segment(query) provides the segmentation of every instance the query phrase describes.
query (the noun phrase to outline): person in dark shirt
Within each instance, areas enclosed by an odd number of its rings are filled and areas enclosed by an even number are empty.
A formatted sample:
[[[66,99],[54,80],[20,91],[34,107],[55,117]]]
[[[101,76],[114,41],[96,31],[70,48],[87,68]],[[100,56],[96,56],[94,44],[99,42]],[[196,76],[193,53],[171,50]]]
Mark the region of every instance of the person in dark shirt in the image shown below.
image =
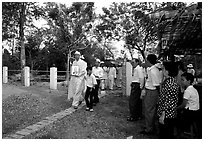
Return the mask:
[[[160,138],[162,138],[169,139],[174,138],[174,130],[177,113],[176,106],[177,108],[179,90],[179,86],[176,82],[175,76],[176,77],[178,73],[178,68],[174,62],[166,62],[162,65],[164,65],[164,69],[163,71],[165,78],[164,82],[162,84],[160,93],[159,97],[157,114],[159,118],[159,134]]]

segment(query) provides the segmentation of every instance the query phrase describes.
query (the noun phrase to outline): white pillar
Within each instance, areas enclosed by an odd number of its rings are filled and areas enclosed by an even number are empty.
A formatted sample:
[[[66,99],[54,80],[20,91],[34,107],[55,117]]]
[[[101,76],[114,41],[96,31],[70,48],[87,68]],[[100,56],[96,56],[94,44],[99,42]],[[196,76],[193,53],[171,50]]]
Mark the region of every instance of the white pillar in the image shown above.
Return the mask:
[[[9,67],[5,66],[3,68],[3,83],[8,83],[8,68]]]
[[[56,90],[57,88],[57,68],[56,67],[52,67],[51,69],[50,67],[50,89],[52,89]]]
[[[24,80],[24,85],[27,87],[31,86],[30,85],[30,67],[25,67],[24,70],[24,77],[25,75]]]
[[[130,96],[131,89],[131,85],[130,87],[132,80],[132,66],[130,62],[126,62],[126,96]]]

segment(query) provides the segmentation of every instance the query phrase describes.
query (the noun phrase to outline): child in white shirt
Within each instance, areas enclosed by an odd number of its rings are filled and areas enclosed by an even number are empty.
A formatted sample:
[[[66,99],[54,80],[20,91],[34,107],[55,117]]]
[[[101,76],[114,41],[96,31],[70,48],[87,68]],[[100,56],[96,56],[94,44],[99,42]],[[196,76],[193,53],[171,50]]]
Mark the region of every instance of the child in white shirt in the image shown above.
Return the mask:
[[[190,73],[185,73],[181,75],[181,79],[183,86],[187,89],[185,89],[183,97],[183,101],[181,105],[177,107],[178,110],[183,109],[184,109],[182,120],[183,120],[182,128],[185,130],[187,126],[189,129],[190,124],[191,124],[197,120],[196,118],[197,118],[198,111],[200,107],[199,106],[199,96],[198,92],[193,86],[194,76]]]
[[[94,97],[93,91],[95,87],[96,84],[97,86],[97,82],[95,77],[92,73],[92,67],[87,67],[87,73],[86,80],[87,88],[85,96],[86,107],[87,105],[86,111],[94,112],[93,111],[93,95]]]

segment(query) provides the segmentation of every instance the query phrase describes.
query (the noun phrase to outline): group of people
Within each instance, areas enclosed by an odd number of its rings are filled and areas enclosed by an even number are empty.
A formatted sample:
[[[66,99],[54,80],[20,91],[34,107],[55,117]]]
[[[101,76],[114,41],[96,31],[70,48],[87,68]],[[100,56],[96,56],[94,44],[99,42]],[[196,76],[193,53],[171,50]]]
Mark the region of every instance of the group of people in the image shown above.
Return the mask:
[[[85,98],[86,106],[87,106],[86,110],[89,111],[93,112],[93,106],[96,106],[97,103],[99,103],[99,99],[98,95],[100,86],[103,89],[108,89],[113,90],[113,87],[115,83],[116,75],[116,68],[112,65],[109,67],[104,67],[106,66],[100,67],[101,63],[99,59],[96,59],[95,65],[92,67],[85,62],[85,61],[80,58],[81,54],[77,50],[74,55],[75,55],[75,60],[72,64],[71,69],[71,78],[69,83],[68,96],[68,100],[73,99],[72,104],[72,105],[76,110]]]
[[[159,134],[160,138],[165,138],[169,139],[171,138],[175,138],[174,129],[177,129],[177,133],[181,133],[185,131],[192,123],[196,121],[196,116],[198,112],[199,108],[199,96],[197,90],[193,86],[194,77],[193,74],[186,71],[185,70],[181,62],[158,62],[155,54],[149,54],[147,57],[147,61],[145,65],[140,65],[140,61],[137,59],[132,59],[132,65],[134,69],[131,86],[131,92],[129,100],[129,106],[130,116],[126,119],[129,121],[135,121],[139,120],[144,117],[145,122],[144,129],[139,133],[144,134],[154,134],[159,128]]]

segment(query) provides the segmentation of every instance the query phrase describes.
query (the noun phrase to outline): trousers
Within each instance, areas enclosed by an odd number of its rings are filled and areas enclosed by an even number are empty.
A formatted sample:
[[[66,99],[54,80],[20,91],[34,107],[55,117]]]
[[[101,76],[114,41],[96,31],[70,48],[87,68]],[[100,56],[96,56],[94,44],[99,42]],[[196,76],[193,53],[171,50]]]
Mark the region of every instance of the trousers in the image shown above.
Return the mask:
[[[131,85],[131,91],[129,99],[129,106],[130,116],[134,118],[142,117],[142,100],[140,99],[141,91],[140,87],[140,83],[133,82]]]
[[[93,108],[93,88],[87,87],[86,94],[85,93],[85,98],[86,106],[91,109]]]
[[[146,94],[144,98],[144,107],[145,119],[145,123],[147,132],[149,132],[153,131],[154,127],[155,128],[156,117],[156,113],[158,98],[158,94],[159,96],[158,90],[152,90],[146,89]]]
[[[99,97],[98,96],[100,84],[100,80],[97,80],[97,85],[96,85],[94,90],[93,91],[93,95],[94,99],[93,97],[93,103],[98,103],[99,101]]]

